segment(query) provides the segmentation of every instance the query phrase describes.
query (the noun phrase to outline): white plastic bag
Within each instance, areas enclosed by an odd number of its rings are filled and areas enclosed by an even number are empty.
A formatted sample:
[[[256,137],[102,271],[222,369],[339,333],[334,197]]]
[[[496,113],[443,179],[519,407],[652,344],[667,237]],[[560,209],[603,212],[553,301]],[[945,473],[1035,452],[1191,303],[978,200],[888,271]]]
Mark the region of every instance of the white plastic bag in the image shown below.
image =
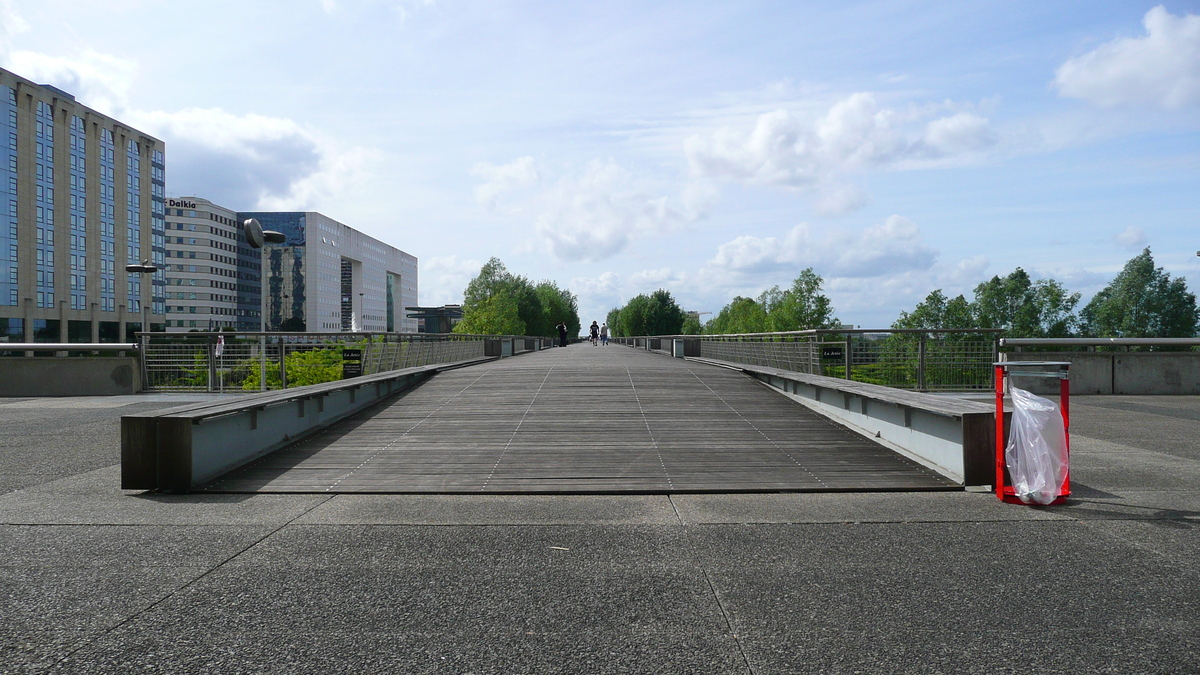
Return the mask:
[[[1010,387],[1013,410],[1005,457],[1016,496],[1026,503],[1048,504],[1057,498],[1068,468],[1066,440],[1062,417],[1058,407],[1054,402],[1015,387]]]

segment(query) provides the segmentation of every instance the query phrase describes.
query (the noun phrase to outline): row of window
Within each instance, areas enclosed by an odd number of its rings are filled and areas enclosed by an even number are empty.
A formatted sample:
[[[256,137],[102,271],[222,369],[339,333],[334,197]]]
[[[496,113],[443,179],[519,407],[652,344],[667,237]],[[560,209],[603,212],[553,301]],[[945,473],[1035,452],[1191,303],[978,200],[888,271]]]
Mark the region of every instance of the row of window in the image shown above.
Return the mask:
[[[257,317],[261,316],[261,312],[256,310],[198,306],[168,306],[166,308],[166,313],[171,314],[210,314],[217,315],[238,316]]]

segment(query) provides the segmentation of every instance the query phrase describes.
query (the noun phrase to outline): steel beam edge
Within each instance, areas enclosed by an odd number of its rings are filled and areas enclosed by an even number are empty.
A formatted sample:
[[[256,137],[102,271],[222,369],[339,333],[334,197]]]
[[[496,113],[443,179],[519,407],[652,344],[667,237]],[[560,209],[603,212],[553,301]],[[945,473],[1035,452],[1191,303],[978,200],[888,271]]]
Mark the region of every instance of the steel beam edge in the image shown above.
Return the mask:
[[[401,393],[440,372],[492,361],[497,357],[482,357],[449,363],[421,366],[332,382],[241,396],[232,401],[205,402],[121,417],[121,488],[127,490],[155,490],[185,493],[228,472],[322,430],[389,397]]]

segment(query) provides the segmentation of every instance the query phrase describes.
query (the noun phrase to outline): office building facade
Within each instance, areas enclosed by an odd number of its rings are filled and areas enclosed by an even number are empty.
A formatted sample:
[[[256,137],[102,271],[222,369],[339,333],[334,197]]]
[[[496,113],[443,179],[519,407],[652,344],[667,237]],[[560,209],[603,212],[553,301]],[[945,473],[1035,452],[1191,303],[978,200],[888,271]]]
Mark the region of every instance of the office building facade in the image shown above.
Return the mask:
[[[265,330],[336,332],[353,330],[387,332],[417,332],[417,319],[406,316],[405,307],[417,304],[418,277],[415,257],[317,212],[240,212],[239,219],[256,218],[264,229],[282,232],[286,237],[286,243],[265,245],[262,254],[262,317]]]
[[[164,261],[165,148],[163,142],[78,103],[71,94],[0,69],[0,340],[15,342],[116,342],[131,339],[131,330],[143,330],[143,320],[160,329],[164,312],[165,275],[161,269],[154,274],[126,273],[125,265],[149,261],[160,267]]]
[[[166,328],[168,332],[230,329],[240,331],[262,331],[261,306],[261,250],[251,248],[246,242],[237,212],[198,197],[166,199],[166,292]]]

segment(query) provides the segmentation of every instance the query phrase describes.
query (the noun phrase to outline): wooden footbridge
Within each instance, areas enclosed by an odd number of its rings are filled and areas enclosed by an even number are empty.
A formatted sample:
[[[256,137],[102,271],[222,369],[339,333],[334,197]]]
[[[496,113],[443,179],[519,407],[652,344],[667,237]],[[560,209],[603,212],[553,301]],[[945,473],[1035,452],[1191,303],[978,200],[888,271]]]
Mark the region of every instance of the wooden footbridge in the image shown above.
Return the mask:
[[[585,343],[441,372],[418,386],[331,426],[305,440],[262,457],[196,489],[223,492],[446,493],[634,493],[776,491],[915,490],[950,489],[961,486],[859,434],[854,433],[737,371],[618,346],[596,347]]]

